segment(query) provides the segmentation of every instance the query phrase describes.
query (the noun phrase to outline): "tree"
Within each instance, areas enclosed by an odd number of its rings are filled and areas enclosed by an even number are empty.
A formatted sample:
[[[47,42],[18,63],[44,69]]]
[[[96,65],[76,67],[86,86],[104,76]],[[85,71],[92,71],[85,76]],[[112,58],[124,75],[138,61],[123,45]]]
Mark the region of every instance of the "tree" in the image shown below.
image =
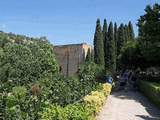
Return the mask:
[[[44,41],[36,39],[29,40],[28,38],[19,35],[17,40],[16,35],[3,33],[1,37],[0,33],[0,37],[5,38],[0,40],[0,74],[1,74],[0,78],[2,86],[0,88],[0,92],[5,89],[7,91],[13,89],[11,88],[18,85],[23,85],[27,86],[28,84],[33,83],[37,81],[44,76],[54,75],[54,74],[58,72],[58,65],[53,52],[53,47],[48,41]]]
[[[142,17],[141,15],[140,18],[138,21],[139,32],[139,36],[140,40],[139,41],[141,48],[142,53],[144,57],[148,62],[148,65],[153,66],[151,65],[158,66],[156,65],[160,66],[159,62],[160,60],[160,5],[156,4],[154,4],[153,7],[152,7],[148,5],[145,9],[145,13]]]
[[[114,23],[110,22],[108,30],[108,43],[109,41],[108,46],[109,44],[108,49],[108,55],[107,62],[108,70],[112,72],[115,72],[116,68],[116,62],[115,47],[115,42],[114,37],[113,24]]]
[[[125,44],[129,41],[130,41],[129,33],[129,29],[127,25],[125,23],[124,28],[124,35],[125,39],[124,44]]]
[[[128,26],[128,28],[129,40],[134,40],[135,36],[132,23],[130,22],[132,21],[129,21]]]
[[[117,48],[118,36],[117,24],[115,22],[114,24],[114,34],[115,46],[115,50],[116,62],[116,66],[117,64],[117,55],[118,57],[117,52]]]
[[[103,34],[101,28],[100,19],[97,19],[96,26],[96,28],[94,38],[94,59],[95,63],[100,65],[104,66],[104,49],[103,38]]]
[[[120,27],[118,29],[118,35],[117,48],[117,55],[119,55],[122,47],[124,46],[125,42],[125,37],[124,32],[125,34],[124,29],[124,25],[122,24],[120,24]]]
[[[105,67],[108,67],[106,65],[107,65],[106,61],[107,61],[108,47],[108,40],[107,31],[108,27],[107,29],[107,22],[105,18],[104,21],[103,30],[103,34],[104,48],[104,58],[105,62]]]
[[[141,67],[143,62],[144,62],[146,61],[142,60],[140,51],[138,41],[128,41],[123,47],[121,51],[121,53],[119,57],[120,64],[119,67],[122,68],[124,67],[122,66],[134,66],[136,68]]]

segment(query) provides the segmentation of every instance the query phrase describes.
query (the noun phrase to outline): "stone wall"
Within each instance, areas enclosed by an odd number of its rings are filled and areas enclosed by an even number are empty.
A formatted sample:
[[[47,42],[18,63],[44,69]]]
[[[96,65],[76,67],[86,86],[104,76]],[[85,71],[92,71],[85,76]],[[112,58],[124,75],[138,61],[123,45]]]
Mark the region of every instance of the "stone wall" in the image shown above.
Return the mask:
[[[56,56],[58,62],[61,68],[61,71],[63,75],[68,76],[72,75],[76,73],[78,69],[78,66],[83,63],[87,54],[87,52],[89,48],[92,49],[91,46],[90,46],[85,43],[81,43],[83,44],[74,44],[66,45],[54,46],[54,52]]]

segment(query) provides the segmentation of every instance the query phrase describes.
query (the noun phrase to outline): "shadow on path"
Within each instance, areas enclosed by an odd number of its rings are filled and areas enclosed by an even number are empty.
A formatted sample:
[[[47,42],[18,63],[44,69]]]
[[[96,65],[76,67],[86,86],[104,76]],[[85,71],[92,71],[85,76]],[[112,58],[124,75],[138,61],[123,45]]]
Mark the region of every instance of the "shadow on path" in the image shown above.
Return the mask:
[[[136,102],[141,104],[145,109],[148,113],[150,115],[146,116],[148,115],[137,115],[135,116],[141,119],[139,120],[160,120],[160,110],[155,106],[148,101],[146,97],[144,97],[141,93],[132,91],[125,91],[121,90],[123,91],[114,92],[111,94],[112,96],[118,98],[118,99],[133,100]]]

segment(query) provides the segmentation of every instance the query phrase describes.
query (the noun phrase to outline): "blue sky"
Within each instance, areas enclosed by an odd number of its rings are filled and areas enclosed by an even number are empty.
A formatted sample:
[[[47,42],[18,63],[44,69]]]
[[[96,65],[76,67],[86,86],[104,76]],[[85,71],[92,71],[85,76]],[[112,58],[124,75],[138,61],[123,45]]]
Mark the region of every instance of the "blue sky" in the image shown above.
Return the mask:
[[[152,4],[160,0],[2,0],[0,4],[0,30],[7,32],[11,32],[19,34],[23,34],[29,36],[35,37],[46,36],[52,44],[69,44],[80,43],[85,42],[91,44],[93,43],[93,36],[95,31],[95,27],[96,19],[99,18],[101,19],[101,23],[103,23],[103,19],[106,18],[108,22],[111,21],[116,22],[119,24],[122,22],[126,24],[129,20],[133,22],[134,28],[137,35],[137,29],[136,24],[138,19],[140,15],[143,15],[145,6],[148,4]]]

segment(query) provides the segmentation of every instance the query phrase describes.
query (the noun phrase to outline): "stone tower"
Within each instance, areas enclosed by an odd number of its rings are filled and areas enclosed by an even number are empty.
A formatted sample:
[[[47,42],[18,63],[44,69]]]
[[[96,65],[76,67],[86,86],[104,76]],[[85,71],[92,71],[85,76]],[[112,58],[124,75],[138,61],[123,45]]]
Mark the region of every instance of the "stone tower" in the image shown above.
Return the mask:
[[[61,69],[62,74],[66,76],[74,75],[77,71],[78,70],[78,66],[84,62],[87,54],[88,49],[91,49],[92,51],[92,47],[91,46],[86,44],[87,43],[84,43],[80,44],[74,44],[64,45],[54,46],[54,52],[56,56],[56,58],[58,62]]]

